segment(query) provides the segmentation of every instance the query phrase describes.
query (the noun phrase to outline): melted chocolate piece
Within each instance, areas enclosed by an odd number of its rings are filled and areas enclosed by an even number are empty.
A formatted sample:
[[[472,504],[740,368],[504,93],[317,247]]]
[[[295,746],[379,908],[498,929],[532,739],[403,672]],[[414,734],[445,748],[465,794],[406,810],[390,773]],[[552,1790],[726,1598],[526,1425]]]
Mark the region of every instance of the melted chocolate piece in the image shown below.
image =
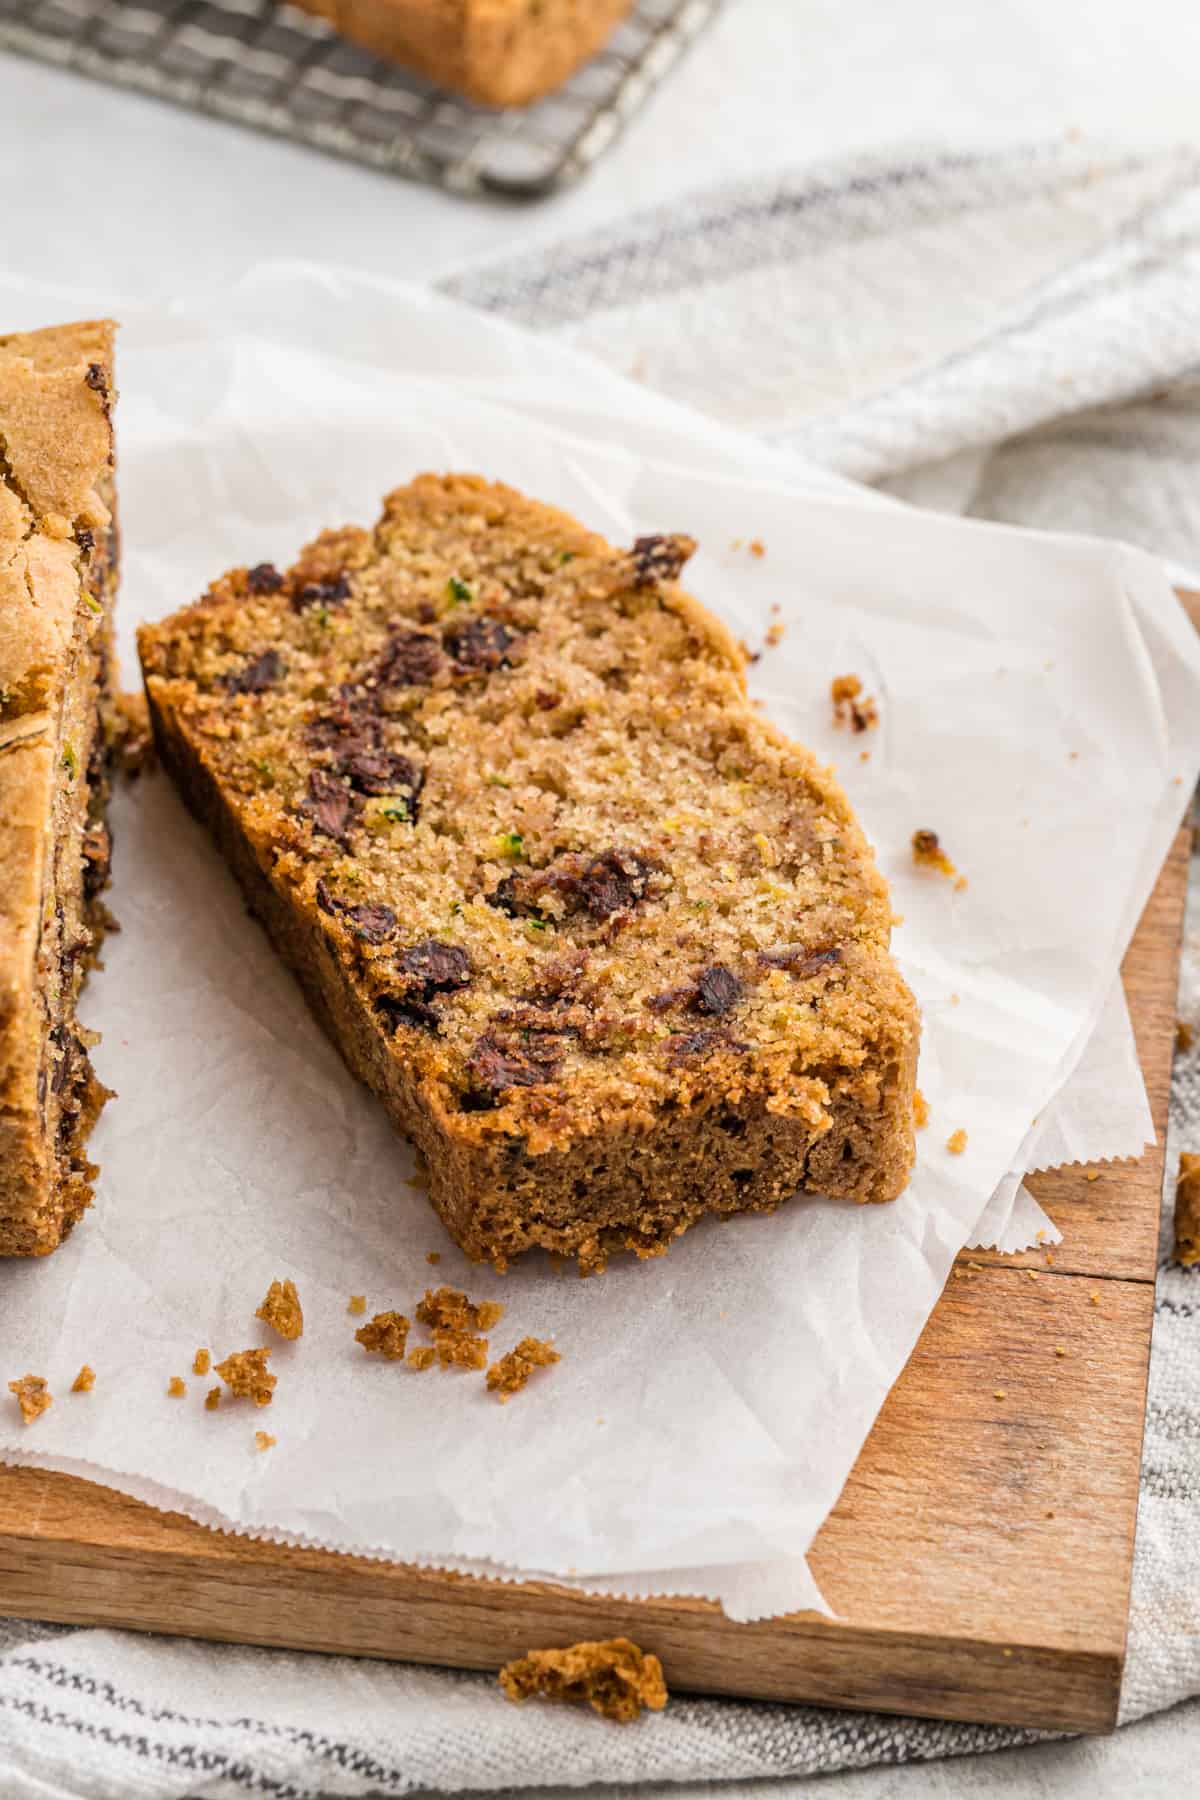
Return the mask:
[[[344,844],[361,804],[345,784],[326,771],[318,769],[310,772],[306,798],[297,809],[299,814],[310,819],[314,831]]]
[[[714,1016],[723,1016],[737,1005],[743,994],[743,984],[733,972],[723,965],[715,965],[702,971],[697,980],[696,1006],[700,1010]]]
[[[224,684],[228,692],[232,695],[261,693],[276,684],[286,672],[286,666],[276,650],[270,649],[250,661],[239,671],[224,678]]]

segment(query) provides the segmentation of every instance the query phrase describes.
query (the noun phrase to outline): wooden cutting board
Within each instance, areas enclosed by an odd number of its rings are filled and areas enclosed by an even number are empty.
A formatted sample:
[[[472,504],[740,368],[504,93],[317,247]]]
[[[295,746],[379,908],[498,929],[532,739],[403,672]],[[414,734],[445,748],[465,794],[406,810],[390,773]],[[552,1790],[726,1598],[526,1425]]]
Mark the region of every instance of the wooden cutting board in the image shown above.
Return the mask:
[[[1187,842],[1181,833],[1126,958],[1123,970],[1160,1145],[1138,1163],[1058,1172],[1029,1182],[1066,1235],[1051,1264],[1041,1251],[1010,1259],[979,1252],[962,1257],[902,1377],[892,1392],[811,1558],[838,1624],[806,1613],[741,1627],[703,1600],[608,1601],[538,1582],[507,1584],[253,1542],[207,1530],[74,1477],[0,1467],[0,1614],[487,1669],[528,1648],[625,1633],[661,1655],[673,1688],[1052,1728],[1104,1731],[1114,1725],[1123,1663],[1148,1364]]]

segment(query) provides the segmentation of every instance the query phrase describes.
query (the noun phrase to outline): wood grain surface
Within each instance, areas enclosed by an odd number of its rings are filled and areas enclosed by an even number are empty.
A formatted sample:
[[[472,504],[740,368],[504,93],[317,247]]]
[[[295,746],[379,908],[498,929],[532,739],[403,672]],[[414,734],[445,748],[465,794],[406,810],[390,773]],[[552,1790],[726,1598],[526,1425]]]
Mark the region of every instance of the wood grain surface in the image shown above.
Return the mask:
[[[253,1542],[202,1528],[81,1480],[40,1470],[0,1468],[0,1613],[485,1669],[531,1647],[624,1633],[661,1655],[673,1688],[1054,1728],[1108,1730],[1115,1721],[1124,1651],[1149,1347],[1179,939],[1186,880],[1187,838],[1180,834],[1123,967],[1160,1143],[1139,1162],[1105,1168],[1094,1182],[1074,1168],[1032,1183],[1067,1235],[1055,1258],[964,1255],[813,1550],[813,1568],[838,1622],[807,1614],[736,1626],[705,1600],[611,1601],[536,1582],[509,1584]]]

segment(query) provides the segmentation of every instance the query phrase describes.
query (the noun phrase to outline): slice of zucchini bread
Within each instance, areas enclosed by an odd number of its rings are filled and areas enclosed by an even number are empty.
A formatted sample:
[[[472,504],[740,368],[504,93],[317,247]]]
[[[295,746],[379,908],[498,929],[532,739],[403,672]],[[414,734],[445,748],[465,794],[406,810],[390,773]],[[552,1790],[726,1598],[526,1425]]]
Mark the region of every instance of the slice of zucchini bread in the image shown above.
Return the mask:
[[[43,1254],[55,1248],[89,1203],[95,1170],[85,1154],[87,1138],[106,1096],[91,1067],[87,1046],[95,1040],[77,1022],[76,1003],[107,918],[99,895],[109,879],[109,840],[105,817],[113,672],[112,617],[117,575],[112,426],[114,333],[109,322],[89,322],[0,338],[0,1254]]]
[[[231,571],[198,602],[139,634],[157,747],[190,806],[209,825],[258,914],[353,1071],[370,1084],[428,1161],[431,1200],[463,1250],[498,1267],[531,1245],[573,1255],[590,1271],[618,1247],[654,1255],[703,1214],[772,1209],[800,1188],[861,1201],[895,1198],[909,1175],[918,1027],[913,999],[889,957],[890,899],[865,840],[833,778],[756,714],[745,695],[741,653],[721,625],[675,584],[692,541],[656,536],[620,553],[565,515],[472,476],[423,477],[387,496],[378,526],[323,533],[285,573],[268,563]]]

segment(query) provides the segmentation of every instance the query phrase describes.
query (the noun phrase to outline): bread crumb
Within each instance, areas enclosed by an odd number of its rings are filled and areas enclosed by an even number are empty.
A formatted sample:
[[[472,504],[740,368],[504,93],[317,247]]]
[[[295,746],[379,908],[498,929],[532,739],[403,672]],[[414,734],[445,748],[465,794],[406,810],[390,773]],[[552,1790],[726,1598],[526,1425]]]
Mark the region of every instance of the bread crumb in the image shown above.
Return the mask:
[[[145,692],[140,690],[117,693],[111,712],[112,750],[117,769],[128,780],[135,780],[143,773],[153,770],[157,761]]]
[[[928,1125],[930,1114],[929,1104],[920,1089],[915,1089],[913,1099],[913,1113],[914,1127],[918,1130],[923,1129]]]
[[[951,879],[957,891],[967,887],[966,879],[957,869],[942,847],[937,833],[928,829],[919,829],[913,833],[911,844],[913,861],[918,866],[931,868]]]
[[[550,1343],[527,1336],[488,1369],[486,1378],[488,1390],[497,1392],[501,1403],[505,1403],[510,1396],[524,1388],[535,1370],[540,1367],[547,1367],[561,1360],[559,1354]]]
[[[167,1390],[168,1396],[178,1398],[186,1395],[187,1390],[185,1381],[180,1376],[172,1376],[169,1380]]]
[[[434,1347],[442,1368],[457,1367],[468,1369],[482,1369],[487,1366],[488,1340],[469,1332],[449,1330],[434,1332]]]
[[[1039,1278],[1038,1272],[1033,1269],[1025,1269],[1025,1273],[1028,1279],[1036,1282]]]
[[[1094,1306],[1099,1306],[1100,1302],[1100,1294],[1097,1292],[1093,1292],[1089,1297],[1090,1304]]]
[[[659,1658],[643,1651],[629,1639],[621,1638],[598,1642],[583,1642],[564,1648],[536,1650],[503,1666],[498,1679],[507,1699],[519,1704],[534,1696],[554,1702],[586,1704],[603,1717],[625,1724],[636,1720],[644,1709],[660,1711],[666,1706],[668,1695]]]
[[[271,1403],[277,1376],[268,1370],[267,1363],[272,1351],[266,1348],[255,1348],[231,1354],[215,1365],[215,1371],[235,1397],[248,1397],[261,1407]]]
[[[408,1352],[406,1360],[409,1367],[418,1372],[423,1372],[433,1366],[437,1359],[437,1350],[430,1346],[417,1346]]]
[[[219,1408],[221,1397],[221,1390],[219,1386],[211,1388],[206,1396],[204,1404],[206,1410],[214,1411]]]
[[[71,1387],[71,1392],[84,1393],[92,1392],[95,1382],[95,1371],[85,1363],[80,1369]]]
[[[871,696],[863,696],[863,684],[857,675],[850,674],[833,678],[830,693],[833,710],[833,724],[838,728],[849,725],[856,734],[875,727],[879,716],[876,702]],[[864,751],[862,755],[864,759],[870,754]]]
[[[193,1361],[192,1368],[193,1373],[198,1376],[203,1376],[210,1372],[211,1364],[211,1351],[205,1347],[197,1348]]]
[[[1054,1261],[1054,1252],[1050,1249],[1045,1250],[1045,1259],[1048,1266],[1053,1265]]]
[[[364,1314],[366,1309],[366,1297],[362,1295],[352,1295],[349,1299],[347,1310],[352,1316],[360,1316]]]
[[[271,1282],[267,1293],[254,1316],[265,1322],[281,1337],[290,1341],[298,1339],[303,1333],[303,1314],[296,1287],[291,1279],[277,1280]]]
[[[1178,1051],[1185,1052],[1191,1049],[1195,1040],[1194,1028],[1186,1021],[1178,1020],[1176,1026],[1175,1044]]]
[[[750,541],[749,546],[749,550],[752,555],[757,558],[763,558],[766,553],[764,544],[759,539],[755,538]]]
[[[1097,1181],[1099,1178],[1099,1171],[1092,1169],[1088,1169],[1085,1174],[1086,1181],[1090,1183]]]
[[[28,1373],[20,1378],[8,1383],[9,1390],[16,1397],[24,1424],[28,1425],[49,1409],[54,1401],[45,1378]]]
[[[472,1304],[465,1292],[447,1287],[442,1287],[435,1291],[426,1289],[423,1300],[416,1307],[416,1319],[433,1331],[487,1331],[499,1322],[505,1311],[503,1303],[486,1301]]]
[[[1174,1215],[1174,1260],[1186,1268],[1200,1263],[1200,1155],[1183,1152],[1180,1156]]]
[[[275,1446],[277,1441],[274,1436],[262,1430],[256,1430],[255,1435],[255,1443],[257,1451],[261,1452]]]
[[[355,1338],[363,1347],[366,1352],[379,1354],[388,1360],[400,1360],[404,1357],[407,1337],[410,1327],[410,1319],[396,1311],[390,1310],[376,1314],[366,1325],[356,1331]]]
[[[946,1142],[946,1149],[952,1154],[958,1155],[964,1152],[968,1143],[968,1134],[964,1129],[960,1128],[950,1135]]]
[[[769,647],[776,647],[782,640],[786,632],[786,624],[781,621],[776,621],[770,624],[765,635],[765,644]]]
[[[1054,1353],[1057,1358],[1065,1358],[1067,1354],[1065,1347],[1056,1345],[1054,1349]]]
[[[426,1254],[426,1263],[433,1266],[439,1265],[441,1258],[441,1253],[436,1251],[431,1251]]]
[[[996,1389],[998,1390],[994,1390],[994,1398],[997,1400],[1002,1400],[1006,1397],[1005,1390]]]

